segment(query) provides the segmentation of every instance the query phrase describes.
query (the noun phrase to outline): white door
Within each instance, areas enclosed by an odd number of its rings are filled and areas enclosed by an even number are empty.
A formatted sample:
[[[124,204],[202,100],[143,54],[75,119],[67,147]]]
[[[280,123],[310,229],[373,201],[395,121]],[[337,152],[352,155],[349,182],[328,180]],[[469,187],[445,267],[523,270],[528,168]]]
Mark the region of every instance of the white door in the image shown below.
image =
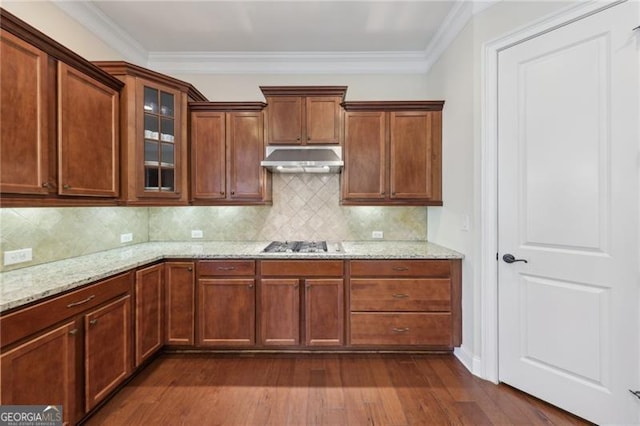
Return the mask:
[[[610,8],[501,51],[498,56],[498,145],[499,345],[499,380],[599,424],[639,424],[640,401],[628,389],[639,390],[639,278],[638,231],[640,87],[639,52],[640,36],[632,29],[640,24],[639,2],[631,1]],[[502,259],[506,253],[528,262],[507,263]]]

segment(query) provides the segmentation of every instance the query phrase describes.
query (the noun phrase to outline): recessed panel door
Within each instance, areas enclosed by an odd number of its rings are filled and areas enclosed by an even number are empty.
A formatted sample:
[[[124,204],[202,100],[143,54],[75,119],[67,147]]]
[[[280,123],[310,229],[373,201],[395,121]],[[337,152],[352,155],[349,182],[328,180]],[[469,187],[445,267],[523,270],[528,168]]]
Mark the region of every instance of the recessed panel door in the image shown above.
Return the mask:
[[[631,29],[639,24],[638,2],[630,2],[610,8],[499,52],[499,320],[499,380],[599,424],[637,424],[640,401],[628,391],[638,387],[638,140],[638,79],[638,38]]]

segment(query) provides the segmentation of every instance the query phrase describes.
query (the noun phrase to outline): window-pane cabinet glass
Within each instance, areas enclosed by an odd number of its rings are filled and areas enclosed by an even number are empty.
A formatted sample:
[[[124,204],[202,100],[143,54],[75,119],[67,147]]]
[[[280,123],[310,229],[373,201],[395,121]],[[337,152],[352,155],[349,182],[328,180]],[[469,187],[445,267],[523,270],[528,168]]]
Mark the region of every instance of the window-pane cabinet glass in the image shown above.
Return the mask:
[[[175,171],[175,95],[148,87],[144,87],[144,191],[152,191],[171,192],[175,191]]]
[[[145,152],[144,156],[145,160],[145,165],[155,165],[159,162],[158,151],[158,142],[154,141],[145,140]]]
[[[161,92],[161,104],[160,111],[162,115],[167,116],[174,117],[174,96],[171,94],[165,92]]]
[[[145,112],[158,113],[158,90],[148,87],[144,87],[144,108]]]
[[[162,154],[161,161],[163,166],[174,166],[175,162],[174,157],[174,145],[169,143],[163,143],[162,146]]]

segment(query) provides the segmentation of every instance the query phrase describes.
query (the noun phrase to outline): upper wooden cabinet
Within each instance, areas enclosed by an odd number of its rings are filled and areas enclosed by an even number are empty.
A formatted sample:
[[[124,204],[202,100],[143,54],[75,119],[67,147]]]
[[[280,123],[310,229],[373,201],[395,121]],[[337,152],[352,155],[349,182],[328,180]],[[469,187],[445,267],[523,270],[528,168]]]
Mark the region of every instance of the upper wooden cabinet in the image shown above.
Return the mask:
[[[111,76],[4,10],[0,8],[0,103],[0,188],[4,205],[27,206],[50,205],[116,204],[119,193],[119,136],[118,123],[119,93],[123,85],[119,80]]]
[[[266,204],[271,202],[271,176],[260,164],[265,152],[263,132],[264,124],[264,103],[229,103],[195,102],[189,104],[190,112],[191,148],[191,197],[194,204]]]
[[[344,158],[345,164],[342,175],[342,205],[442,205],[441,172],[442,157],[441,153],[442,113],[443,101],[416,101],[414,102],[347,102],[342,105],[346,108],[344,132]]]
[[[94,64],[124,82],[125,88],[122,93],[121,102],[120,130],[122,137],[121,164],[120,175],[122,182],[122,199],[126,204],[145,205],[157,205],[188,204],[187,104],[189,100],[207,100],[190,84],[122,61],[108,62],[101,61]]]
[[[119,92],[63,63],[58,63],[58,135],[59,145],[58,190],[60,194],[92,196],[117,197],[119,193],[119,130],[118,126]]]
[[[267,101],[267,126],[266,135],[268,144],[279,145],[341,144],[342,109],[340,105],[343,101],[347,90],[347,86],[260,86]]]

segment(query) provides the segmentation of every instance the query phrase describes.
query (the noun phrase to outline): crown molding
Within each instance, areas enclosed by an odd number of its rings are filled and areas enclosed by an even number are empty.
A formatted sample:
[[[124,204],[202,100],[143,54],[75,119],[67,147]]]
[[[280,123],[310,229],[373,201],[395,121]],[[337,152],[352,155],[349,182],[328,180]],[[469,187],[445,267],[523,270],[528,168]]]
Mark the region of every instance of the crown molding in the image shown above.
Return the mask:
[[[226,74],[230,73],[253,74],[259,73],[266,74],[335,74],[390,73],[423,73],[427,71],[424,52],[420,51],[410,52],[150,52],[148,66],[162,72],[184,74]]]
[[[68,15],[85,27],[112,48],[122,55],[124,60],[143,66],[147,66],[148,52],[142,45],[91,2],[56,0],[51,0],[55,5]]]
[[[62,0],[51,0],[62,10],[75,19],[117,51],[122,54],[125,60],[168,74],[422,74],[426,74],[475,14],[482,12],[500,0],[487,0],[481,3],[465,0],[456,0],[454,5],[443,21],[435,35],[425,50],[400,52],[213,52],[176,52],[148,51],[136,40],[95,6],[89,2],[73,2]]]

